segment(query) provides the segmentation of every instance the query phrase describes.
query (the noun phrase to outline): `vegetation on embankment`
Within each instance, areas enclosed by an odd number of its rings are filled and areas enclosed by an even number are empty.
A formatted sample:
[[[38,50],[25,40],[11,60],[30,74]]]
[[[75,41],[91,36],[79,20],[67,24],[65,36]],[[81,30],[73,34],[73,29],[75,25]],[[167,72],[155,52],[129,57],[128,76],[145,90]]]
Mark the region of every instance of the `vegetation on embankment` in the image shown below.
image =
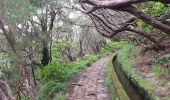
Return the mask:
[[[100,58],[112,52],[112,48],[115,47],[120,47],[116,44],[111,42],[108,42],[107,46],[100,49],[102,50],[97,54],[85,55],[82,59],[78,60],[68,63],[63,63],[57,60],[57,59],[53,61],[48,65],[39,70],[38,71],[36,74],[38,78],[42,81],[39,81],[43,84],[39,87],[41,87],[41,89],[38,93],[37,100],[47,100],[50,98],[54,98],[54,100],[62,100],[64,99],[63,92],[67,91],[67,88],[69,79],[75,75],[80,72],[87,67],[91,65],[90,64],[94,62]]]
[[[140,94],[142,94],[145,99],[153,100],[161,98],[156,95],[155,95],[154,91],[156,86],[153,82],[149,81],[140,74],[141,72],[135,68],[134,64],[135,62],[136,59],[137,61],[137,56],[139,56],[134,53],[135,48],[132,44],[128,43],[127,43],[118,51],[117,58],[119,63],[121,64],[123,72],[127,75],[128,78],[134,85],[138,90]],[[160,73],[160,68],[155,68],[155,70],[153,66],[152,70],[154,71],[150,72],[151,73],[155,72],[155,74],[159,75]],[[166,96],[165,98],[167,98]]]
[[[151,92],[153,88],[152,84],[142,78],[135,69],[130,62],[133,59],[135,59],[135,56],[133,52],[134,46],[132,44],[128,43],[125,45],[124,45],[118,53],[118,54],[117,58],[119,63],[121,64],[123,72],[127,75],[128,79],[131,80],[140,93],[144,96],[145,99],[150,99],[152,100],[157,98],[151,93]]]
[[[140,99],[141,98],[139,94],[134,92],[137,92],[133,89],[136,87],[132,87],[130,83],[127,81],[133,79],[134,84],[138,86],[139,87],[141,87],[137,85],[142,85],[146,84],[146,82],[140,78],[133,68],[128,62],[127,59],[132,59],[125,55],[129,54],[128,52],[132,50],[133,46],[127,42],[116,42],[111,44],[116,44],[115,47],[117,49],[121,49],[118,52],[118,57],[121,59],[118,59],[124,63],[123,66],[113,65],[112,59],[116,60],[117,61],[117,58],[114,53],[114,56],[110,61],[108,64],[107,71],[106,80],[111,96],[112,100],[118,100],[116,99],[124,100],[130,98],[136,98]],[[151,87],[149,83],[148,82],[146,86],[148,86],[147,89],[150,89]],[[131,90],[131,95],[127,94],[128,91],[130,92]],[[124,80],[122,81],[120,80],[120,78]],[[115,69],[114,67],[116,67],[116,71]],[[128,76],[128,80],[127,77],[124,76]],[[123,82],[125,83],[123,84],[122,82]],[[114,59],[115,57],[116,59]],[[128,90],[126,90],[127,88]],[[119,47],[116,47],[117,46]],[[139,82],[141,83],[138,83]]]

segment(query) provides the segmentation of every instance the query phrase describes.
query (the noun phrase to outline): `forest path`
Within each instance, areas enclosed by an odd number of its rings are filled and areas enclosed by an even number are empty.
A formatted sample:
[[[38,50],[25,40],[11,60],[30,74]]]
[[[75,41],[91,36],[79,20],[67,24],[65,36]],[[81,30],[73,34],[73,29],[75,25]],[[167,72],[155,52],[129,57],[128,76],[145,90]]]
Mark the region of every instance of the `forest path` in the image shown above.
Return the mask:
[[[80,73],[76,76],[75,75],[74,79],[77,82],[73,81],[69,84],[74,85],[74,87],[72,86],[72,89],[69,88],[69,90],[67,94],[66,95],[67,100],[110,100],[108,90],[106,85],[105,82],[106,67],[109,59],[109,56],[102,58],[94,63],[89,67],[85,70]],[[76,82],[74,83],[72,82]]]

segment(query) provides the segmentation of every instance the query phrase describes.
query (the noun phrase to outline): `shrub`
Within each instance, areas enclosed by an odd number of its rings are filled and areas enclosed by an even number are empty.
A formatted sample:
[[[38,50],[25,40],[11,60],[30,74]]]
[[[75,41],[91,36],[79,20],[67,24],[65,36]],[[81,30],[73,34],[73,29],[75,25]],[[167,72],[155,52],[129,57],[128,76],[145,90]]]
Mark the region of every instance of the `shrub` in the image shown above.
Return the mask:
[[[97,60],[98,56],[96,55],[88,55],[84,56],[80,61],[75,61],[68,64],[69,68],[68,66],[66,70],[67,70],[67,76],[66,74],[67,79],[75,74],[81,70],[85,68],[91,64],[93,62]]]
[[[123,41],[119,42],[108,42],[106,46],[105,47],[101,49],[100,54],[104,55],[105,54],[116,51],[117,50],[121,48],[128,43],[126,42]]]
[[[66,79],[67,70],[66,72],[67,65],[59,62],[57,61],[53,61],[52,63],[46,66],[40,70],[40,78],[44,80],[42,81],[47,81],[47,82],[51,80],[57,80],[61,82],[65,81]]]
[[[48,82],[42,86],[41,87],[41,88],[38,93],[38,95],[36,99],[39,100],[49,100],[49,97],[53,97],[55,94],[56,93],[58,92],[66,89],[66,83],[60,83],[57,81],[51,81],[49,82]]]

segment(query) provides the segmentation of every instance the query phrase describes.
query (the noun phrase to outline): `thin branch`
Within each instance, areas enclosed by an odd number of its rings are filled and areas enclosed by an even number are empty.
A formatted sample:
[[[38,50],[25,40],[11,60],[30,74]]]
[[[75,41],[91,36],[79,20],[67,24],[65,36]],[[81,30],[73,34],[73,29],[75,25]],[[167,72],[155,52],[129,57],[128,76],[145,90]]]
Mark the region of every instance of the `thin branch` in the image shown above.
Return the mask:
[[[77,5],[73,5],[73,8],[80,11],[80,12],[88,14],[93,12],[99,8],[95,7],[92,7],[87,9],[83,9],[80,5],[76,4]]]
[[[110,7],[114,8],[118,7],[127,6],[138,3],[145,2],[147,1],[145,0],[79,0],[79,2],[85,3],[98,7],[105,7],[103,8],[107,7],[106,8]],[[146,0],[148,1],[152,1],[165,3],[169,4],[170,2],[170,0]]]

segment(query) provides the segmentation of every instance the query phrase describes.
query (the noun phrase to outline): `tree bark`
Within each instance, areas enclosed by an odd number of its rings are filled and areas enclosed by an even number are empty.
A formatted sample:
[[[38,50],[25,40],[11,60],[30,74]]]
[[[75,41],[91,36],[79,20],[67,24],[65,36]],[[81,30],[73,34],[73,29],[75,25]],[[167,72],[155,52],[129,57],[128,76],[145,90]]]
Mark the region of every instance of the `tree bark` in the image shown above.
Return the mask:
[[[154,27],[155,28],[156,28],[165,33],[170,35],[170,27],[164,24],[163,24],[155,19],[149,16],[140,10],[132,6],[128,6],[130,7],[125,7],[120,9],[121,11],[125,11],[130,13],[131,14],[132,14],[140,19],[146,23]]]
[[[82,57],[84,55],[83,50],[83,38],[81,39],[79,39],[79,45],[80,47],[79,52],[79,56]]]
[[[93,7],[98,8],[95,10],[102,8],[114,10],[124,11],[129,13],[132,14],[140,19],[146,23],[154,27],[155,28],[156,28],[165,33],[170,35],[170,27],[164,24],[149,16],[140,10],[132,6],[132,4],[137,4],[139,3],[148,1],[161,2],[165,4],[170,4],[170,0],[79,0],[80,3],[84,3],[89,4]],[[83,7],[78,7],[77,10],[78,8],[81,12],[81,10],[81,9],[85,10],[89,10],[88,8],[84,9]],[[94,9],[94,11],[90,11],[90,12],[90,14],[95,11]],[[83,12],[85,13],[85,12],[87,11],[82,11]],[[85,14],[89,14],[89,13],[87,13]],[[104,35],[106,34],[101,34]]]
[[[22,79],[23,83],[23,85],[24,85],[28,95],[30,99],[31,100],[35,100],[35,96],[34,89],[31,85],[30,80],[30,76],[28,71],[25,65],[22,61],[22,59],[19,52],[16,47],[16,41],[13,35],[14,34],[11,34],[10,28],[9,26],[9,31],[6,30],[3,23],[1,19],[0,20],[0,27],[2,30],[4,35],[7,40],[7,41],[11,47],[13,52],[14,52],[16,59],[16,63],[18,67],[17,68]]]
[[[45,66],[48,65],[48,64],[50,60],[50,56],[48,46],[48,41],[47,43],[44,39],[43,44],[43,48],[42,52],[43,58],[42,56],[41,64]]]
[[[6,96],[6,95],[2,89],[0,87],[0,100],[10,100],[8,96]]]
[[[84,3],[86,3],[92,5],[96,7],[105,8],[110,7],[114,7],[114,8],[126,6],[139,3],[152,1],[166,3],[164,4],[169,4],[170,2],[170,0],[79,0],[79,2]]]
[[[126,30],[132,32],[139,34],[145,37],[155,44],[158,48],[163,49],[165,48],[165,45],[161,43],[159,42],[161,41],[157,40],[157,37],[156,39],[152,33],[145,32],[137,28],[127,27]]]
[[[42,53],[43,57],[41,61],[41,63],[45,66],[49,64],[49,62],[53,61],[52,60],[52,30],[54,26],[54,24],[55,18],[57,13],[56,12],[53,8],[52,6],[50,9],[51,10],[50,14],[50,18],[49,29],[48,26],[48,13],[46,8],[46,14],[41,20],[41,25],[42,33],[48,34],[47,35],[46,40],[43,40],[43,48]]]

